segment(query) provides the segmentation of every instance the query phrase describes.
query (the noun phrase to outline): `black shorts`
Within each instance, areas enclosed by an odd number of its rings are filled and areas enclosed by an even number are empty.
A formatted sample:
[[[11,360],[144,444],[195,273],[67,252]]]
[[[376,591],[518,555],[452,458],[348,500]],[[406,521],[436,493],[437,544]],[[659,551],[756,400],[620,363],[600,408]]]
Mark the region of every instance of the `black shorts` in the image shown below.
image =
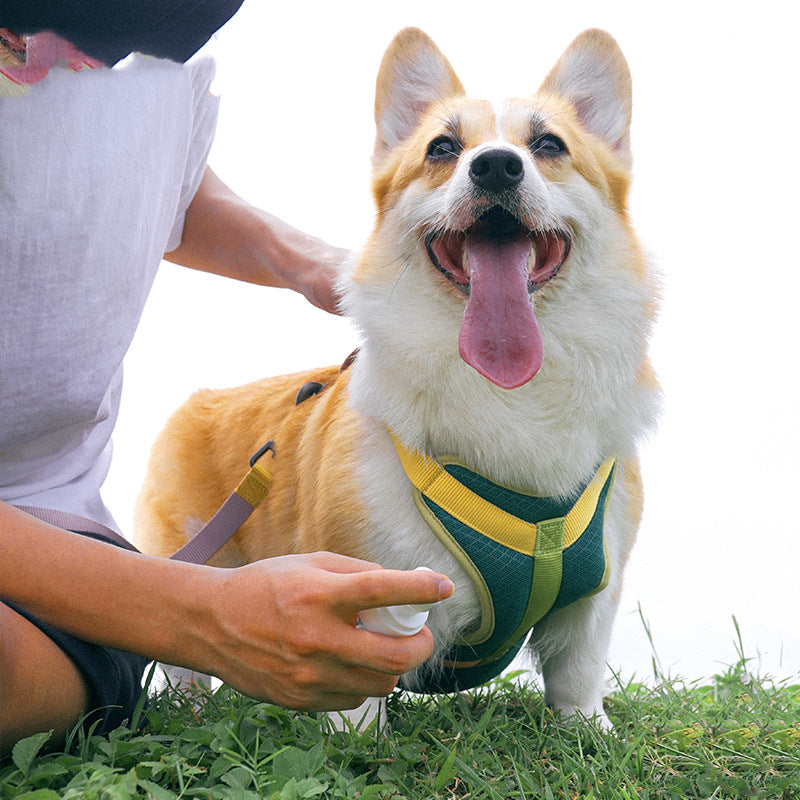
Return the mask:
[[[75,638],[57,629],[10,602],[2,601],[42,631],[63,651],[71,658],[83,676],[88,690],[90,715],[85,719],[87,728],[97,722],[97,732],[106,733],[129,722],[141,697],[143,674],[150,659],[137,655],[89,643]],[[82,535],[119,546],[124,545],[101,534],[74,531]],[[137,550],[131,544],[128,549]]]

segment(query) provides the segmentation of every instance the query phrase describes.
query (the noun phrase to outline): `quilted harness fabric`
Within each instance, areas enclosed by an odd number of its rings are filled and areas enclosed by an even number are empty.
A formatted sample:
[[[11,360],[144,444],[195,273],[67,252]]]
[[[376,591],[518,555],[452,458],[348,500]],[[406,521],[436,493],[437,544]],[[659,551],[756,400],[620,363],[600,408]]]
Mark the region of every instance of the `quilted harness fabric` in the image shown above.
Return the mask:
[[[604,536],[604,522],[617,464],[613,458],[606,460],[591,477],[567,499],[527,495],[493,483],[455,459],[443,457],[435,461],[405,449],[395,440],[402,463],[414,486],[414,496],[418,509],[438,540],[451,552],[469,575],[481,601],[481,621],[476,629],[463,635],[445,656],[443,667],[428,666],[400,679],[402,688],[426,693],[449,692],[475,687],[498,675],[514,658],[532,627],[550,613],[604,589],[608,582],[610,572]]]

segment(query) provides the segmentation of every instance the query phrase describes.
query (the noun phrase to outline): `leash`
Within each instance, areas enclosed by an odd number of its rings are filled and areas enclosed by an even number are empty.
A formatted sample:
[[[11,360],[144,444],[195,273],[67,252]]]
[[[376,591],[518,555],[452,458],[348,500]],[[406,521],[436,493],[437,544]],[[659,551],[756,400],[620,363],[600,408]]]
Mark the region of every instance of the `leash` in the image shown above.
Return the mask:
[[[260,504],[269,491],[272,481],[272,473],[258,462],[268,450],[274,458],[275,451],[274,442],[270,440],[251,457],[249,471],[236,489],[229,496],[220,508],[203,528],[181,548],[170,556],[170,560],[175,560],[199,564],[205,563],[223,547]]]
[[[271,487],[273,474],[258,461],[269,451],[274,458],[275,452],[274,442],[270,440],[250,458],[250,469],[240,483],[206,525],[180,549],[171,555],[170,559],[189,563],[204,564],[224,546],[261,503]],[[132,544],[107,526],[81,516],[51,509],[26,506],[16,506],[19,510],[44,522],[63,529],[99,535],[126,549],[135,550]]]

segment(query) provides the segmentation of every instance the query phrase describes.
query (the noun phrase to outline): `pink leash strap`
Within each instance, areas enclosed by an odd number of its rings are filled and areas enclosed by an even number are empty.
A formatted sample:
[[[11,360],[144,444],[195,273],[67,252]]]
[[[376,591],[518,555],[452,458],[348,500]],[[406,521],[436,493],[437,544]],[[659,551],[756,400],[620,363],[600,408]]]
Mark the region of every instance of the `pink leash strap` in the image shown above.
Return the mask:
[[[101,535],[110,539],[118,545],[128,549],[135,549],[132,544],[119,534],[106,526],[84,517],[77,515],[52,509],[26,506],[15,506],[18,510],[55,527],[65,530],[82,532]]]
[[[204,564],[221,549],[252,513],[255,508],[234,491],[204,527],[184,545],[168,558],[175,560],[198,564]]]
[[[250,469],[235,491],[231,493],[220,508],[203,528],[183,546],[169,557],[170,559],[198,564],[204,564],[226,544],[259,505],[270,489],[273,474],[258,462],[268,450],[274,458],[275,450],[274,442],[270,440],[250,458]]]
[[[270,489],[273,474],[257,461],[269,450],[274,458],[275,448],[273,441],[268,441],[250,460],[250,469],[235,491],[231,493],[220,508],[203,528],[181,548],[168,558],[175,560],[203,565],[226,544],[262,501]],[[18,509],[42,521],[63,529],[104,535],[126,549],[135,549],[129,542],[117,533],[104,525],[77,515],[50,509],[18,506]]]

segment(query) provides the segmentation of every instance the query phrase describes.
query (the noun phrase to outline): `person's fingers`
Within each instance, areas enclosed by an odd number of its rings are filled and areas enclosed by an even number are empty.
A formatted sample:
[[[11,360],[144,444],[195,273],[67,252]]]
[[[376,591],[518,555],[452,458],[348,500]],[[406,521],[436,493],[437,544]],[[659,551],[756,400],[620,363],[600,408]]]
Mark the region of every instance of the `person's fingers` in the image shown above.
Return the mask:
[[[389,675],[399,676],[422,664],[432,655],[434,647],[433,636],[428,628],[424,627],[420,632],[408,637],[393,637],[358,629],[361,649],[361,664],[372,671]]]
[[[436,572],[425,570],[406,571],[382,569],[380,570],[367,570],[351,574],[342,582],[343,589],[336,603],[347,613],[383,606],[394,605],[434,603],[452,596],[454,585],[448,577]]]
[[[285,694],[278,701],[283,706],[313,710],[332,710],[356,707],[367,697],[381,697],[389,695],[396,686],[399,676],[424,662],[433,652],[433,639],[427,628],[413,636],[401,639],[363,631],[355,631],[359,650],[350,652],[352,646],[341,637],[339,651],[336,658],[331,660],[306,658],[298,669],[292,672],[291,679],[281,687]]]
[[[330,637],[318,638],[317,646],[330,654],[331,658],[351,670],[355,668],[382,675],[398,676],[420,665],[431,656],[434,648],[433,636],[427,626],[412,636],[396,637],[371,632],[348,624],[330,630]]]
[[[365,560],[327,551],[319,551],[305,555],[311,565],[329,572],[341,574],[347,574],[382,569],[381,565],[375,562]]]
[[[454,585],[443,575],[427,571],[385,570],[375,563],[325,552],[266,559],[232,571],[213,572],[214,578],[220,581],[219,591],[210,592],[215,612],[202,618],[218,625],[205,640],[208,657],[217,667],[209,669],[243,692],[292,708],[315,710],[356,707],[365,696],[385,696],[391,692],[400,675],[422,664],[433,652],[433,636],[427,628],[410,637],[388,637],[355,627],[358,612],[366,608],[409,603],[432,603],[451,595]]]
[[[373,691],[363,684],[363,677],[350,681],[357,676],[353,670],[398,676],[417,666],[429,658],[433,650],[433,636],[427,628],[410,637],[393,637],[372,633],[356,626],[358,606],[368,607],[361,601],[343,601],[342,596],[353,587],[341,585],[345,580],[349,583],[356,575],[343,576],[339,582],[329,574],[328,580],[298,589],[294,597],[300,604],[295,622],[282,629],[284,656],[293,658],[301,677],[306,668],[336,670],[343,666],[346,674],[334,676],[337,682],[344,680],[349,689],[361,687],[364,694]],[[341,683],[329,684],[342,687]]]

